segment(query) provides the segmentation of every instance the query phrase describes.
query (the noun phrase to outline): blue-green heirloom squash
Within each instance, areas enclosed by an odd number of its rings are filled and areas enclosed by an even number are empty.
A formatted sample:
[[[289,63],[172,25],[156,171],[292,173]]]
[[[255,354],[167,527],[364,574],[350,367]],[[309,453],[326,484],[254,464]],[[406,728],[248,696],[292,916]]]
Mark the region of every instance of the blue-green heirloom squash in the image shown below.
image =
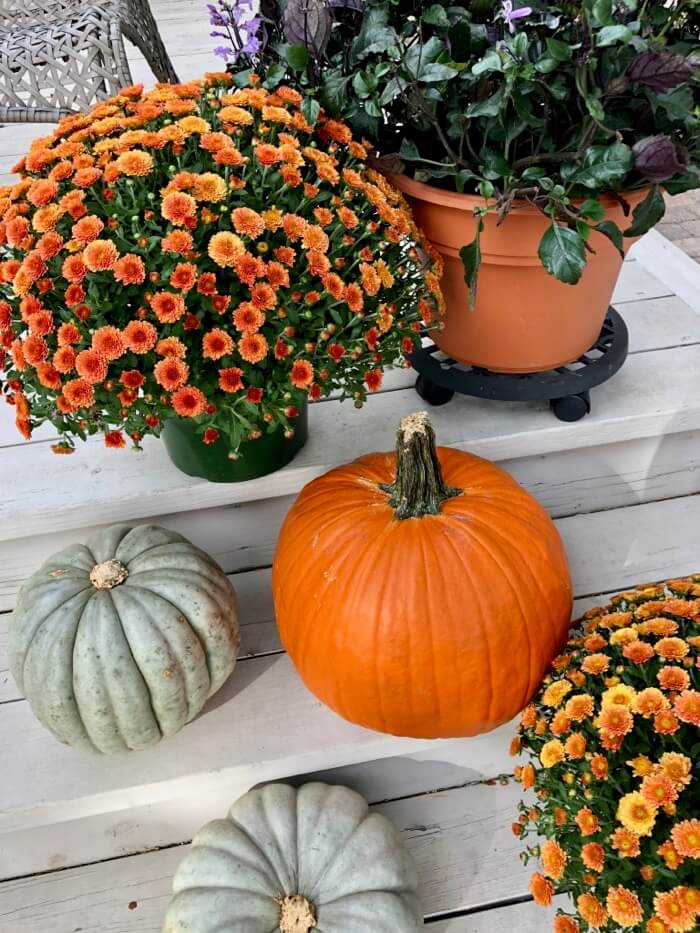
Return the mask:
[[[424,926],[417,896],[417,871],[394,825],[382,815],[370,811],[364,798],[346,787],[311,782],[297,789],[283,784],[271,784],[252,790],[233,805],[227,818],[209,823],[195,837],[189,852],[178,867],[173,884],[174,895],[166,916],[163,933],[416,933]]]
[[[73,544],[48,559],[22,586],[10,623],[9,663],[16,682],[40,722],[62,743],[90,751],[111,754],[150,747],[179,730],[201,710],[208,698],[222,686],[234,668],[240,642],[235,591],[216,561],[175,532],[154,526],[116,525],[93,535],[85,544]]]

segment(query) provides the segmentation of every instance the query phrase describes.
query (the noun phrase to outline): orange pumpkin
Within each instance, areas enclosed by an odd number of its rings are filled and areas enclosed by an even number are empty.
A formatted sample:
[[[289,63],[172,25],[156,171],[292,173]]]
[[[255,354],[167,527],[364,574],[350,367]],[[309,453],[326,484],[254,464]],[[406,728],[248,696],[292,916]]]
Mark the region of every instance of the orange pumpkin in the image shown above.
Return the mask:
[[[283,643],[306,685],[316,696],[348,721],[383,732],[416,737],[456,737],[483,733],[513,718],[534,695],[551,661],[566,640],[572,606],[571,583],[564,549],[556,528],[541,506],[504,471],[483,459],[450,448],[435,448],[435,436],[424,412],[403,419],[395,453],[372,453],[319,477],[304,488],[283,524],[273,567],[273,590],[277,622]]]

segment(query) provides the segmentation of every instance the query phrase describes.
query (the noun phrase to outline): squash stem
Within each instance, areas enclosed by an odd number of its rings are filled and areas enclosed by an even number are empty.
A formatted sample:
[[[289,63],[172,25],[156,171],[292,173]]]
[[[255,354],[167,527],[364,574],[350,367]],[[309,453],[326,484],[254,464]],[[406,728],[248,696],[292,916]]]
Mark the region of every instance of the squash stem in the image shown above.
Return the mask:
[[[390,503],[398,520],[439,514],[443,502],[461,494],[463,490],[450,487],[445,484],[437,454],[435,434],[426,412],[417,412],[402,419],[397,435],[396,458],[397,465],[395,483],[381,485],[382,490],[388,494]]]

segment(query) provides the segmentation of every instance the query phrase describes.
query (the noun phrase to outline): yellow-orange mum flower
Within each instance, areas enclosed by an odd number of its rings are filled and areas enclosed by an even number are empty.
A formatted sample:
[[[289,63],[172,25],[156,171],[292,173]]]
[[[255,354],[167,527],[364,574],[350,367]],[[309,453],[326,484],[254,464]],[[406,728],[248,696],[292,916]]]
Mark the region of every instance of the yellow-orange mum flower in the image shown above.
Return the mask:
[[[690,684],[690,679],[688,673],[681,667],[670,665],[666,665],[657,673],[657,679],[662,689],[670,691],[679,692],[689,688]]]
[[[700,819],[689,819],[678,823],[673,828],[671,832],[671,836],[675,850],[682,856],[686,858],[700,859]]]
[[[661,638],[654,646],[657,654],[661,657],[666,659],[677,660],[681,659],[689,653],[690,647],[687,642],[682,639],[673,637]]]
[[[195,216],[197,207],[197,203],[192,196],[180,191],[173,191],[166,195],[161,202],[161,213],[163,217],[178,226],[183,225],[191,218]]]
[[[265,220],[259,213],[249,208],[243,207],[241,208],[235,208],[231,213],[232,222],[235,230],[239,233],[250,237],[254,239],[260,237],[265,230]]]
[[[591,654],[582,661],[581,666],[581,670],[588,674],[596,675],[601,674],[608,670],[610,664],[610,660],[606,655],[600,654]]]
[[[696,915],[684,902],[680,894],[680,888],[676,887],[670,891],[657,893],[654,897],[654,909],[659,918],[664,922],[671,933],[687,933],[696,929],[695,921]]]
[[[219,328],[215,328],[204,335],[202,342],[204,358],[217,360],[233,351],[234,343],[230,335]]]
[[[264,359],[268,352],[269,347],[266,339],[261,333],[245,333],[238,343],[238,349],[240,354],[243,359],[250,363],[256,363]]]
[[[572,689],[571,683],[565,680],[561,680],[554,682],[547,687],[542,696],[541,701],[544,705],[552,707],[558,707],[566,696]]]
[[[569,719],[575,722],[580,722],[592,715],[594,708],[593,698],[587,694],[581,694],[568,698],[565,708],[565,712]]]
[[[616,886],[609,889],[606,901],[607,910],[613,921],[623,928],[632,928],[638,925],[643,919],[643,911],[638,896],[623,886]]]
[[[577,898],[577,905],[578,911],[583,920],[597,930],[606,924],[608,917],[607,912],[603,904],[592,894],[584,893]]]
[[[585,754],[587,745],[585,736],[580,733],[573,733],[568,736],[565,742],[565,750],[568,757],[573,760],[577,760],[583,758]]]
[[[658,809],[674,802],[678,798],[678,793],[670,779],[665,775],[661,773],[655,773],[647,776],[643,779],[640,790],[641,794],[647,802],[653,807]]]
[[[594,835],[600,828],[598,817],[594,814],[590,808],[584,807],[577,812],[575,819],[582,836]]]
[[[674,752],[665,752],[660,759],[657,767],[670,778],[676,788],[680,790],[691,782],[691,776],[692,762],[688,757],[682,754]]]
[[[589,869],[600,873],[603,869],[605,858],[605,850],[599,843],[587,843],[582,846],[581,855],[584,866]]]
[[[167,391],[172,391],[179,388],[186,382],[189,374],[189,368],[185,362],[177,357],[173,356],[169,356],[159,361],[154,367],[154,375],[157,382]]]
[[[632,714],[626,706],[609,706],[603,708],[598,720],[598,726],[601,732],[614,736],[623,736],[627,734],[632,730],[634,722]]]
[[[554,880],[560,880],[563,876],[567,860],[567,855],[560,845],[555,840],[547,840],[542,846],[540,852],[540,857],[545,875]]]
[[[656,811],[639,792],[632,792],[625,795],[620,799],[616,816],[618,821],[626,828],[642,836],[650,835],[654,827],[656,818]]]
[[[108,240],[96,239],[87,245],[82,255],[84,263],[89,270],[94,272],[99,271],[107,271],[113,268],[119,257],[118,251],[113,242]]]
[[[116,165],[120,172],[128,176],[144,176],[149,174],[153,168],[153,157],[147,152],[139,149],[135,149],[130,151],[122,153],[116,161]]]
[[[601,704],[603,708],[611,706],[618,706],[633,707],[634,702],[637,694],[634,688],[625,684],[618,684],[604,691],[601,698]]]
[[[640,836],[635,832],[624,827],[620,827],[611,835],[611,845],[622,857],[633,858],[639,856],[641,851],[640,844]]]
[[[141,257],[135,254],[128,253],[121,257],[114,265],[112,270],[115,280],[125,285],[141,284],[145,281],[146,273],[146,269],[143,261]]]
[[[564,760],[565,754],[565,748],[561,741],[555,739],[547,742],[542,748],[540,752],[540,760],[544,768],[550,768],[558,764]]]
[[[248,125],[252,123],[254,119],[252,114],[248,111],[238,106],[225,106],[220,109],[218,113],[219,118],[222,122],[237,125]]]
[[[696,726],[700,726],[700,692],[693,690],[683,690],[676,698],[674,704],[674,711],[677,717],[682,721]]]
[[[541,873],[536,873],[531,876],[529,884],[529,888],[535,903],[539,906],[545,907],[551,904],[554,892],[554,887]]]
[[[194,191],[194,197],[199,200],[215,203],[222,201],[227,197],[228,189],[226,182],[222,177],[214,173],[205,173],[195,176]]]
[[[658,688],[650,687],[644,689],[636,696],[633,706],[633,711],[641,715],[646,718],[650,718],[663,710],[671,708],[669,701]]]
[[[212,260],[222,267],[231,267],[246,252],[244,244],[240,237],[235,234],[228,231],[221,231],[214,234],[210,240],[208,246],[208,253]]]

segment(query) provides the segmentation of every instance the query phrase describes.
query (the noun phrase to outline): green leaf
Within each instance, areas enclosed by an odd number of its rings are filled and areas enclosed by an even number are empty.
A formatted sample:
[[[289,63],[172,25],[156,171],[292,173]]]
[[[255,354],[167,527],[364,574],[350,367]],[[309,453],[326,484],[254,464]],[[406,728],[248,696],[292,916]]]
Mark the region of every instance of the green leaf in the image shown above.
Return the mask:
[[[379,54],[388,51],[398,45],[398,37],[394,29],[389,26],[389,11],[386,7],[370,6],[363,18],[361,28],[351,47],[351,58],[355,61],[361,60],[372,54]]]
[[[265,81],[263,82],[263,86],[267,89],[273,89],[284,79],[286,72],[286,67],[280,63],[274,63],[267,69]]]
[[[320,104],[317,99],[310,97],[305,97],[302,102],[301,107],[302,114],[311,125],[315,124],[318,118],[321,108]]]
[[[613,244],[624,259],[624,243],[622,231],[613,221],[605,220],[595,225],[595,230],[606,236]]]
[[[425,68],[421,70],[418,76],[418,81],[425,83],[435,83],[454,78],[458,74],[458,70],[448,65],[437,63],[429,63]]]
[[[386,106],[407,88],[409,83],[406,79],[396,76],[387,83],[380,97],[380,103],[382,106]]]
[[[352,82],[353,88],[360,99],[364,99],[370,96],[371,90],[366,83],[362,73],[358,71],[355,74]]]
[[[613,21],[612,12],[613,14],[613,0],[594,0],[592,11],[594,19],[597,25],[605,26],[611,24]]]
[[[466,62],[469,57],[472,45],[472,33],[469,24],[464,21],[459,21],[450,28],[448,35],[452,57],[455,61]]]
[[[465,111],[465,117],[472,118],[482,116],[490,116],[494,117],[499,115],[503,101],[505,90],[505,85],[501,85],[498,89],[495,94],[488,99],[471,104]]]
[[[324,73],[321,84],[320,93],[321,101],[328,112],[337,117],[344,108],[349,77],[344,75],[339,71],[328,70]]]
[[[400,145],[399,154],[400,158],[404,159],[407,161],[417,161],[421,159],[418,149],[414,142],[405,138],[403,138]]]
[[[621,42],[629,43],[632,39],[634,35],[626,25],[617,24],[617,25],[606,26],[597,34],[596,43],[597,47],[606,47]]]
[[[584,242],[578,233],[554,222],[543,235],[538,251],[540,259],[547,271],[561,281],[567,284],[576,284],[580,279],[585,267],[585,251]]]
[[[501,58],[498,52],[494,49],[490,49],[482,59],[473,65],[471,70],[473,75],[480,75],[496,71],[499,72],[503,70]]]
[[[605,118],[605,112],[602,103],[598,98],[588,96],[585,101],[588,111],[593,118],[600,123],[604,122]]]
[[[474,240],[470,243],[462,247],[459,254],[463,264],[464,269],[465,281],[469,289],[469,294],[470,310],[474,310],[476,301],[478,274],[482,257],[480,243],[480,238],[484,228],[483,216],[479,216]]]
[[[595,199],[586,199],[578,209],[581,216],[595,222],[603,220],[605,213],[605,208],[599,200]]]
[[[535,67],[537,71],[543,74],[547,74],[556,70],[560,65],[560,61],[551,57],[546,56],[535,62]]]
[[[585,151],[583,168],[574,177],[576,182],[590,188],[613,187],[620,183],[633,166],[633,154],[631,148],[623,143],[615,143],[609,146],[591,146]]]
[[[296,71],[302,71],[307,67],[310,58],[308,49],[302,45],[289,45],[285,47],[285,56],[290,67]]]
[[[439,4],[434,4],[425,11],[422,16],[422,21],[427,24],[443,28],[449,28],[450,23],[446,13],[444,7]]]
[[[566,43],[553,38],[546,38],[546,47],[550,57],[559,61],[569,61],[572,56],[572,51],[570,46]]]
[[[660,94],[656,96],[656,102],[659,107],[663,109],[670,120],[688,123],[693,119],[693,111],[694,103],[693,92],[689,86],[682,86],[664,94]]]
[[[676,176],[672,179],[667,180],[663,184],[664,189],[671,195],[683,193],[700,187],[700,178],[697,173],[689,172],[688,173]]]
[[[632,216],[633,218],[631,226],[623,232],[626,237],[639,237],[646,233],[661,220],[665,212],[665,202],[658,186],[654,186],[643,201],[634,208]]]

